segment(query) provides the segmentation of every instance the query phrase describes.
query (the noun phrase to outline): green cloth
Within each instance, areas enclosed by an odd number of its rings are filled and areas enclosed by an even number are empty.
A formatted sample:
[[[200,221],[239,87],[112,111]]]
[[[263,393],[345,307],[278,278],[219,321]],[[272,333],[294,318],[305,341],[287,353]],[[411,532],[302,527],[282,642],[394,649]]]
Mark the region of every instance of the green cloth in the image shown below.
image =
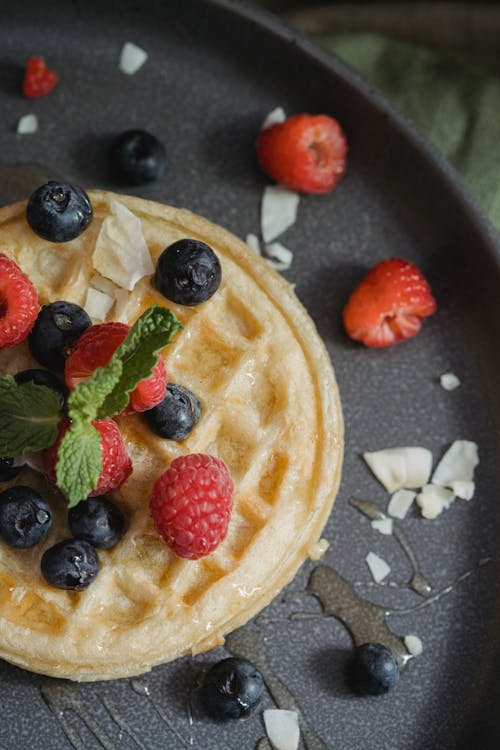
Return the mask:
[[[500,78],[462,59],[439,53],[425,47],[372,33],[353,32],[338,34],[321,34],[316,37],[318,41],[359,71],[412,119],[458,170],[471,191],[479,201],[495,227],[500,230]]]

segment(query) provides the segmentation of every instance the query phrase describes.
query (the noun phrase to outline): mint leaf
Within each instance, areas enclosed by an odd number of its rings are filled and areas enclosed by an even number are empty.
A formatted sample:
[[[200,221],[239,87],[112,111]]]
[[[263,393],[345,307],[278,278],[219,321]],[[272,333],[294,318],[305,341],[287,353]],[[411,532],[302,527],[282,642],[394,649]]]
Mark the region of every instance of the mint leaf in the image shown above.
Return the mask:
[[[73,422],[68,430],[64,435],[58,450],[58,460],[56,466],[56,483],[68,500],[68,507],[72,507],[88,497],[91,492],[96,488],[102,468],[101,434],[90,422]]]
[[[19,457],[28,452],[37,451],[50,446],[56,441],[58,433],[58,425],[60,418],[60,399],[50,388],[30,382],[18,384],[11,375],[0,376],[0,456],[11,457]]]
[[[145,311],[132,327],[129,333],[124,341],[114,354],[110,364],[116,359],[122,362],[123,368],[119,380],[104,401],[98,411],[98,419],[110,417],[121,412],[128,405],[130,392],[134,389],[141,380],[149,377],[157,361],[158,350],[169,344],[174,334],[182,328],[181,324],[175,315],[169,310],[159,305],[154,305]]]
[[[107,365],[96,369],[88,379],[78,385],[71,393],[68,399],[68,414],[71,419],[75,421],[92,421],[96,419],[99,410],[106,398],[116,386],[119,381],[123,368],[121,360],[113,357]]]

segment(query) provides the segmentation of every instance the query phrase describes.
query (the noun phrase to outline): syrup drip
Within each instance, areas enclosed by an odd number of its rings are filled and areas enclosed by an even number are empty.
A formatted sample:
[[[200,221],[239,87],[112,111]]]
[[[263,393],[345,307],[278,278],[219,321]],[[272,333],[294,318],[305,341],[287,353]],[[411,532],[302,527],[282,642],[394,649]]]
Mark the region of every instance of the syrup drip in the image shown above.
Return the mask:
[[[418,594],[424,597],[429,597],[432,592],[432,587],[420,570],[417,559],[406,537],[398,526],[394,523],[393,530],[393,535],[401,547],[412,567],[413,575],[408,585]],[[371,520],[381,520],[387,518],[386,514],[382,512],[376,504],[370,501],[360,500],[352,498],[349,503],[365,516]]]
[[[326,745],[310,728],[306,722],[299,707],[290,691],[273,672],[268,664],[264,639],[260,631],[255,626],[251,625],[233,632],[226,638],[225,647],[234,655],[249,661],[260,671],[270,694],[278,708],[295,711],[298,715],[304,745],[307,750],[327,750]],[[269,743],[257,746],[261,750],[269,748]],[[264,738],[260,743],[268,741]]]
[[[30,163],[26,164],[0,164],[0,205],[6,205],[26,198],[37,188],[50,180],[59,180],[60,178],[52,169],[46,165],[37,163]]]

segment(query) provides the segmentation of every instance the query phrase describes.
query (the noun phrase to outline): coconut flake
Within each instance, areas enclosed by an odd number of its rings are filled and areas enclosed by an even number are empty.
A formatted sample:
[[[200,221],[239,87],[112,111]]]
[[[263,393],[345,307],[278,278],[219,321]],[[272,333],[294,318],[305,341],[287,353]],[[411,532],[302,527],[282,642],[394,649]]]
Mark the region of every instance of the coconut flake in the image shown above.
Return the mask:
[[[272,125],[283,122],[286,118],[286,114],[284,110],[280,105],[268,113],[261,126],[261,130],[269,127]]]
[[[385,561],[373,552],[369,552],[365,559],[371,574],[375,582],[378,583],[382,582],[390,572],[391,568]]]
[[[463,440],[456,440],[446,452],[439,463],[434,472],[431,480],[433,484],[452,488],[456,494],[465,499],[471,499],[474,489],[473,480],[475,467],[479,462],[478,451],[478,447],[475,442]]]
[[[392,516],[399,519],[404,519],[406,516],[416,496],[416,492],[404,489],[400,489],[393,494],[388,505],[387,512]]]
[[[265,188],[263,193],[261,211],[261,225],[262,235],[265,243],[270,243],[287,229],[294,224],[296,220],[299,197],[298,193],[279,186],[272,185]]]
[[[432,484],[428,484],[423,487],[421,491],[416,497],[416,501],[420,508],[422,516],[430,520],[434,519],[445,509],[449,508],[455,497],[453,491],[449,489]]]
[[[443,388],[448,391],[452,391],[461,385],[461,380],[453,373],[449,372],[441,375],[440,378],[440,383]]]
[[[267,735],[272,745],[275,750],[297,750],[299,743],[300,732],[298,722],[298,714],[294,711],[278,709],[268,709],[263,712],[264,723]]]
[[[113,306],[115,302],[114,298],[105,293],[91,287],[87,291],[87,296],[84,308],[88,314],[93,320],[104,321],[109,311]]]
[[[119,67],[122,72],[128,75],[133,75],[141,68],[148,58],[148,54],[144,50],[133,43],[127,41],[123,46],[120,54]]]
[[[384,535],[391,535],[393,531],[393,520],[390,518],[383,518],[379,519],[375,519],[371,521],[372,528],[378,531]]]
[[[265,257],[269,264],[276,270],[280,271],[289,269],[293,259],[293,252],[279,242],[275,242],[265,246]]]
[[[391,493],[398,489],[405,488],[419,488],[428,482],[432,467],[432,453],[427,449],[419,447],[401,447],[390,449],[364,453],[363,457],[371,470],[384,487]]]
[[[17,126],[17,134],[31,134],[35,133],[38,129],[38,120],[35,114],[26,114],[19,119]]]
[[[124,289],[131,291],[139,279],[154,272],[154,267],[148,247],[144,239],[140,219],[122,204],[117,201],[112,201],[110,205],[112,215],[106,217],[99,232],[93,257],[94,269]]]
[[[254,233],[249,233],[246,237],[246,244],[255,252],[260,255],[261,253],[260,243],[258,237]]]
[[[412,656],[416,657],[421,655],[423,651],[423,646],[422,642],[420,638],[414,634],[410,634],[404,637],[404,643],[407,650]]]

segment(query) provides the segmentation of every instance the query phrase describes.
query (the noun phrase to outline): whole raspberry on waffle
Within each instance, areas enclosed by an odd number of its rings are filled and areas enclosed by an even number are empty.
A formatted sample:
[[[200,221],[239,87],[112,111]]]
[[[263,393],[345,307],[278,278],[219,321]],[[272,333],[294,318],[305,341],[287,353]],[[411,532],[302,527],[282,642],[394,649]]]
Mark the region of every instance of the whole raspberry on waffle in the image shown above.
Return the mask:
[[[36,320],[39,310],[39,301],[37,291],[28,277],[24,274],[16,263],[0,253],[0,349],[11,347],[23,341],[28,335]]]
[[[103,465],[97,486],[90,496],[96,496],[103,495],[121,486],[132,472],[132,463],[125,447],[121,433],[116,423],[111,419],[96,420],[92,423],[101,435],[101,445]],[[58,439],[52,446],[43,452],[43,460],[44,470],[50,482],[56,485],[56,473],[57,453],[62,439],[70,424],[69,420],[65,420],[60,423]]]
[[[390,258],[379,263],[370,270],[351,294],[343,311],[343,319],[345,330],[350,337],[370,347],[384,347],[413,336],[421,329],[422,319],[434,313],[436,309],[436,303],[428,283],[418,268],[411,262],[397,258]]]
[[[291,117],[282,122],[274,124],[261,130],[257,142],[257,156],[261,169],[278,183],[288,188],[310,193],[326,193],[333,189],[345,172],[346,166],[347,142],[339,123],[334,119],[326,115],[313,115],[302,113]]]
[[[213,456],[202,454],[189,454],[175,459],[167,470],[155,481],[150,507],[155,527],[166,543],[178,556],[190,559],[198,559],[212,553],[226,536],[232,509],[234,485],[228,469],[222,460]]]
[[[50,93],[59,81],[59,77],[57,73],[48,69],[43,58],[35,56],[28,58],[22,89],[24,95],[30,98],[37,98]]]
[[[101,367],[107,364],[116,350],[127,336],[131,326],[117,322],[110,322],[91,326],[87,328],[78,340],[65,365],[65,379],[68,386],[71,390],[91,375],[97,367]],[[130,395],[130,401],[129,408],[133,411],[141,412],[152,408],[158,404],[166,397],[167,373],[162,358],[158,357],[157,363],[153,369],[151,376],[139,383]]]

